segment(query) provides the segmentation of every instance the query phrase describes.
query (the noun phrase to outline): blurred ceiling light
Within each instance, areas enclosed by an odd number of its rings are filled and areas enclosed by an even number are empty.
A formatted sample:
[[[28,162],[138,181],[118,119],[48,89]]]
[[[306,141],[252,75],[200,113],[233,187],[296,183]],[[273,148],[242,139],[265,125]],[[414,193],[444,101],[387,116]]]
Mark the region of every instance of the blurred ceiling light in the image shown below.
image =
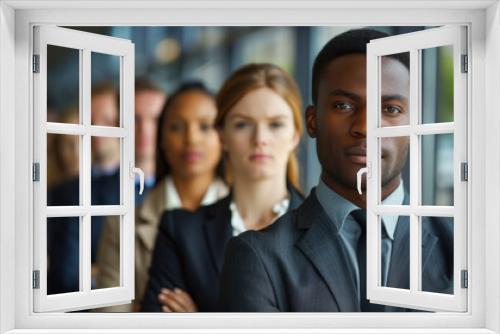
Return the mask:
[[[159,42],[156,46],[155,51],[155,57],[159,63],[167,63],[171,62],[175,60],[179,57],[180,53],[180,46],[177,40],[170,38],[165,38]]]
[[[210,47],[215,47],[222,43],[224,36],[224,31],[219,27],[208,27],[204,32],[204,39],[205,47],[212,48]]]

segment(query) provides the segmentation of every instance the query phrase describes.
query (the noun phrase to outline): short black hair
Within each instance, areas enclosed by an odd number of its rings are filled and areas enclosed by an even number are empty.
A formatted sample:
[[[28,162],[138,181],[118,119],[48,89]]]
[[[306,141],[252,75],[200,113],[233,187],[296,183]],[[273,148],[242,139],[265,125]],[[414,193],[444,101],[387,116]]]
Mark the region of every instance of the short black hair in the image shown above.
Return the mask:
[[[312,98],[313,104],[317,103],[319,83],[322,75],[328,65],[335,59],[344,55],[357,54],[366,54],[367,50],[366,46],[371,40],[390,36],[388,34],[374,29],[363,28],[361,29],[350,30],[339,35],[331,39],[321,50],[316,57],[313,67],[312,76]],[[388,56],[399,61],[409,69],[409,53],[401,53],[399,54],[390,55]]]

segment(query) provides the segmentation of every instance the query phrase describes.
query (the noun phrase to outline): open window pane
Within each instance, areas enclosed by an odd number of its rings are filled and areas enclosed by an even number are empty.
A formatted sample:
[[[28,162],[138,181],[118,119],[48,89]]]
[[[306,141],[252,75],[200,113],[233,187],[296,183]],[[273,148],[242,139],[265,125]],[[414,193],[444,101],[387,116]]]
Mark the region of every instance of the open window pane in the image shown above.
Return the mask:
[[[409,270],[410,256],[410,249],[409,234],[401,231],[409,231],[410,225],[410,221],[409,216],[387,215],[382,215],[380,219],[380,286],[402,289],[409,289],[410,285],[410,274]],[[405,237],[400,239],[394,239],[396,233],[395,227],[401,230],[397,232],[401,235],[405,235]],[[392,256],[392,254],[398,254],[398,256]]]
[[[453,275],[454,267],[454,250],[453,217],[420,217],[420,221],[422,230],[422,259],[421,263],[422,269],[422,291],[454,295]],[[436,233],[445,237],[437,240],[433,237]]]
[[[425,135],[421,137],[421,173],[422,205],[454,206],[454,173],[453,168],[454,164],[453,153],[454,149],[453,138],[453,134],[439,134],[435,135]]]
[[[120,174],[121,150],[121,142],[120,138],[107,137],[101,136],[93,136],[91,140],[92,146],[92,180],[91,205],[117,205],[121,204],[120,198],[121,194]]]
[[[79,89],[80,75],[79,71],[80,65],[80,49],[62,47],[53,45],[47,45],[47,86],[51,86],[52,92],[57,91],[57,101],[65,101],[67,105],[73,106],[61,112],[56,112],[57,106],[53,104],[56,96],[47,96],[47,122],[54,122],[72,124],[80,124],[78,104],[79,102]],[[76,116],[74,111],[76,108]]]
[[[120,275],[115,276],[111,275],[102,275],[107,271],[113,270],[112,271],[120,273],[120,255],[117,256],[109,254],[105,254],[99,250],[103,243],[108,242],[111,240],[118,243],[119,248],[120,240],[121,222],[120,216],[93,216],[91,220],[92,224],[91,229],[91,241],[92,277],[92,289],[98,289],[116,287],[120,287]],[[105,240],[101,238],[104,228],[107,232]],[[99,267],[97,263],[105,263],[107,267]],[[99,262],[98,257],[104,258]],[[98,278],[105,276],[105,280]]]
[[[92,84],[91,101],[92,116],[91,121],[92,125],[115,127],[120,127],[120,57],[96,52],[91,52],[91,80]]]
[[[452,46],[448,45],[433,48],[429,48],[421,50],[422,78],[421,84],[422,100],[422,107],[421,124],[427,124],[449,122],[453,122],[454,118],[453,111],[454,96],[453,89],[454,86],[453,82],[454,78],[453,67],[453,50]]]
[[[399,136],[397,137],[384,137],[379,139],[379,163],[380,181],[378,185],[379,193],[379,203],[383,205],[409,205],[411,189],[410,174],[410,148],[410,136]],[[390,197],[388,193],[384,193],[383,189],[389,189],[393,190],[399,187],[398,194]],[[389,182],[398,178],[398,174],[400,174],[399,182],[388,186]]]
[[[52,218],[47,218],[47,295],[75,292],[80,291],[80,221],[80,217],[56,217]]]
[[[404,52],[380,57],[380,65],[381,69],[380,76],[380,84],[381,88],[380,95],[380,127],[387,127],[410,125],[410,110],[409,106],[410,100],[410,82],[408,72],[410,64],[410,52]]]
[[[59,134],[47,134],[47,205],[50,206],[74,206],[80,204],[80,136]]]

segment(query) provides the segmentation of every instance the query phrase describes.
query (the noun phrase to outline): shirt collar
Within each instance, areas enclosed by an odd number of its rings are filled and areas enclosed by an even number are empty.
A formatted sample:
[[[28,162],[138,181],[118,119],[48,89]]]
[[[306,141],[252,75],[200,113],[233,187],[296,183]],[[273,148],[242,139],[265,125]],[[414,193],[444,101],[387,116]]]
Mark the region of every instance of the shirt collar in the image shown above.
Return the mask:
[[[316,195],[318,200],[330,219],[332,220],[339,233],[342,232],[343,227],[347,217],[352,211],[360,208],[337,193],[326,185],[321,179],[316,189]],[[402,205],[404,198],[404,192],[403,183],[400,181],[400,185],[381,203],[385,205]],[[386,233],[389,238],[393,240],[398,218],[397,214],[396,216],[385,216],[382,222]]]
[[[246,231],[247,229],[235,203],[231,201],[229,208],[231,212],[231,224],[233,231],[233,235],[235,236]],[[289,198],[285,198],[277,203],[273,206],[272,210],[276,215],[275,221],[277,219],[287,212],[290,202]]]
[[[220,182],[217,178],[214,182],[212,182],[201,201],[201,206],[204,206],[209,205],[217,201],[220,197],[220,189],[221,187]]]
[[[165,201],[166,201],[165,206],[166,210],[170,210],[180,208],[182,207],[182,203],[171,176],[167,176],[165,184],[165,194],[166,192]],[[219,198],[227,193],[226,189],[222,182],[218,178],[213,182],[212,182],[201,201],[200,205],[203,206],[209,205],[217,201]]]
[[[182,207],[182,204],[179,196],[172,179],[170,176],[167,176],[165,184],[165,188],[166,192],[165,201],[166,201],[165,206],[166,210],[170,210]]]
[[[401,181],[398,187],[387,197],[382,202],[383,205],[402,205],[404,200],[404,191],[403,182]],[[394,235],[398,220],[399,216],[397,215],[385,215],[383,220],[382,220],[385,231],[388,237],[392,240],[394,240]]]
[[[339,233],[341,232],[346,218],[353,210],[359,209],[359,207],[354,204],[338,194],[333,190],[326,185],[320,178],[319,184],[316,189],[316,195],[318,200],[330,219],[332,220],[335,226]]]

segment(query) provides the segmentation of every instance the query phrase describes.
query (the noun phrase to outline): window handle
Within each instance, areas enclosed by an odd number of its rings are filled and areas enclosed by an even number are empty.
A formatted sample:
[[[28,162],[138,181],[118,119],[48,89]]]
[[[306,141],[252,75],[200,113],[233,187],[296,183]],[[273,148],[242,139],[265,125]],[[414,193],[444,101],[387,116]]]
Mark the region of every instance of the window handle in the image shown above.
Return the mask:
[[[367,167],[364,167],[358,170],[357,175],[357,187],[358,193],[361,195],[363,193],[361,188],[362,180],[362,175],[366,173],[368,179],[369,176],[370,178],[370,171],[369,164],[368,162]]]
[[[135,174],[139,176],[139,186],[140,184],[139,194],[142,195],[144,188],[144,178],[145,180],[144,172],[139,168],[134,166],[133,162],[131,162],[130,165],[130,176],[131,178],[135,178]]]

